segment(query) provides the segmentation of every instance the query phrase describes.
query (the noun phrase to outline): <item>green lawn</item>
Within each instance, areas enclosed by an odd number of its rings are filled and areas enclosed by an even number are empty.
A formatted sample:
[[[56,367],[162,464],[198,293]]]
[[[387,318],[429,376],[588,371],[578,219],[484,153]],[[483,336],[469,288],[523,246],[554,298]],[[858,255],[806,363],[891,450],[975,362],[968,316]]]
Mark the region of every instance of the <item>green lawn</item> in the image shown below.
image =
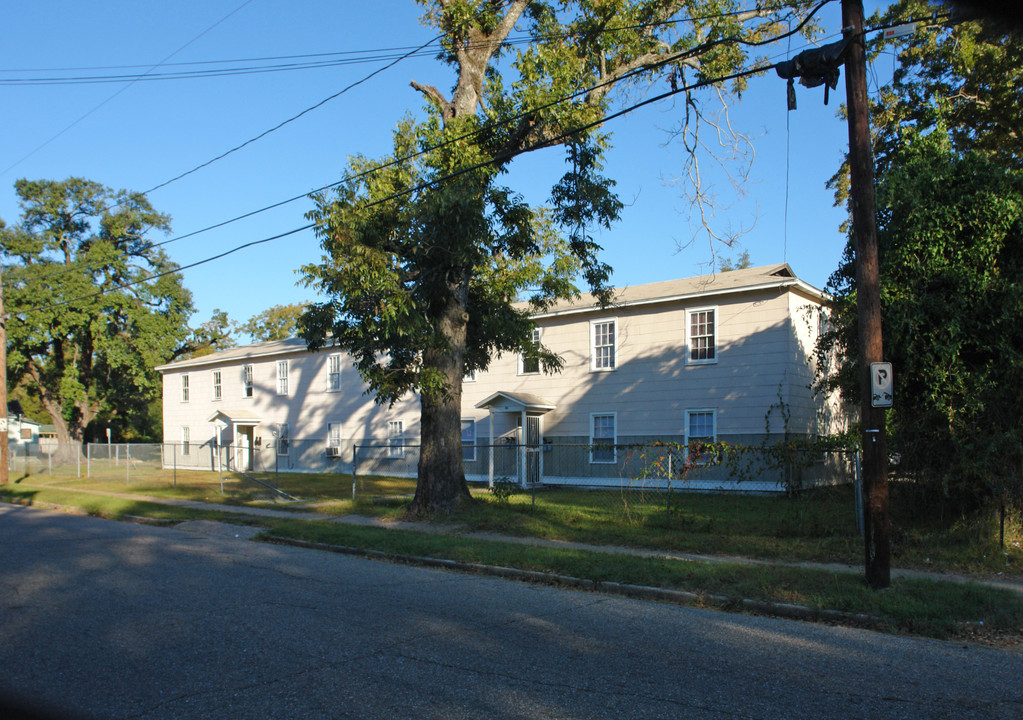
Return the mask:
[[[302,506],[280,503],[273,507],[295,509],[294,521],[247,517],[231,511],[239,503],[265,505],[241,478],[225,476],[225,495],[214,473],[179,474],[176,487],[159,474],[126,485],[120,481],[32,476],[0,488],[0,498],[25,503],[52,503],[107,517],[144,516],[169,521],[201,518],[260,525],[271,535],[397,553],[535,570],[582,578],[679,589],[708,594],[794,604],[877,616],[884,627],[943,637],[967,635],[979,628],[1015,643],[1023,637],[1023,597],[981,586],[896,579],[889,590],[879,593],[868,590],[859,574],[842,574],[800,568],[729,563],[703,563],[598,552],[515,545],[471,537],[359,527],[302,518],[302,510],[399,518],[414,487],[409,479],[359,478],[356,502],[352,502],[350,476],[280,475],[279,484],[312,503]],[[830,488],[797,496],[673,495],[670,515],[664,494],[628,495],[612,491],[553,490],[536,493],[505,496],[480,489],[473,491],[478,503],[454,516],[434,519],[444,524],[461,523],[473,529],[511,535],[690,552],[788,560],[840,561],[859,565],[862,552],[849,488]],[[1020,530],[1015,524],[1006,551],[998,547],[996,518],[986,514],[942,524],[917,512],[894,486],[892,511],[897,540],[893,565],[967,571],[1021,573]],[[185,509],[143,501],[86,494],[77,489],[208,500],[224,505],[223,511]]]

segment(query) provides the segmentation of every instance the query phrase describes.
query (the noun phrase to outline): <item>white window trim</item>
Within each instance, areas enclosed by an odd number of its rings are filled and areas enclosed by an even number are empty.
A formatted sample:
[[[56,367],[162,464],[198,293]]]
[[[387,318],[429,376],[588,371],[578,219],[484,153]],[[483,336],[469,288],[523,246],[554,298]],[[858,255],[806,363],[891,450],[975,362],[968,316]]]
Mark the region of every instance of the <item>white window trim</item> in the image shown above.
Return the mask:
[[[223,385],[222,383],[223,375],[221,370],[211,370],[211,393],[212,401],[217,402],[221,401],[223,397]]]
[[[618,369],[619,363],[619,344],[618,317],[613,318],[605,318],[598,320],[591,320],[589,324],[589,338],[590,372],[612,372]],[[600,368],[596,366],[597,362],[596,343],[596,326],[611,323],[613,326],[613,342],[612,346],[613,360],[613,366]]]
[[[242,398],[250,398],[254,396],[254,365],[247,363],[242,365],[241,377],[242,393]],[[246,369],[248,369],[248,373],[246,373]]]
[[[387,430],[387,441],[388,445],[387,452],[389,458],[401,458],[405,456],[405,438],[403,421],[399,420],[397,421],[388,421]],[[392,436],[391,430],[395,425],[399,430],[399,434]],[[392,440],[399,440],[399,446],[392,446]]]
[[[336,353],[328,355],[327,361],[327,379],[326,392],[341,392],[342,386],[342,355]],[[337,387],[332,387],[331,377],[334,374],[331,370],[331,364],[336,359],[337,366]]]
[[[465,445],[463,437],[463,462],[475,462],[477,459],[477,427],[478,423],[474,418],[465,417],[461,419],[461,423],[471,422],[473,427],[473,442],[471,446],[472,452],[471,457],[467,457],[465,451],[467,446]]]
[[[189,374],[185,373],[181,375],[181,391],[180,400],[182,403],[186,403],[190,402],[190,387]]]
[[[341,447],[343,435],[343,425],[341,421],[329,421],[327,424],[327,447]],[[331,427],[335,425],[338,429],[337,438],[337,443],[333,442],[333,438],[331,436]]]
[[[707,306],[687,309],[685,316],[685,337],[686,341],[685,354],[685,361],[687,365],[698,365],[717,364],[719,355],[720,318],[718,306]],[[714,322],[713,348],[714,352],[713,358],[705,359],[692,359],[692,339],[691,335],[692,315],[701,312],[713,312]]]
[[[181,426],[181,434],[182,456],[190,456],[190,430],[189,426]]]
[[[710,442],[716,442],[718,433],[717,412],[717,408],[708,408],[689,408],[684,411],[684,425],[683,429],[684,445],[686,455],[688,458],[688,451],[690,439],[689,431],[690,427],[690,419],[692,414],[701,413],[710,413],[712,424],[712,434],[710,437]]]
[[[590,457],[589,460],[591,464],[613,464],[617,462],[617,412],[598,412],[590,413],[589,418]],[[593,447],[595,443],[594,430],[594,421],[596,417],[606,417],[608,416],[612,417],[614,426],[614,434],[612,438],[612,459],[608,460],[594,460]],[[601,442],[605,439],[601,437]]]
[[[284,396],[289,396],[289,360],[278,360],[275,366],[276,370],[277,395]]]
[[[524,368],[524,356],[520,354],[518,357],[517,370],[517,375],[522,376],[539,375],[541,372],[539,358],[537,358],[537,370],[527,372]],[[538,327],[533,328],[532,341],[538,348],[541,344],[543,335],[542,328]]]
[[[275,451],[277,456],[288,456],[290,453],[290,430],[288,422],[277,423],[277,434]]]

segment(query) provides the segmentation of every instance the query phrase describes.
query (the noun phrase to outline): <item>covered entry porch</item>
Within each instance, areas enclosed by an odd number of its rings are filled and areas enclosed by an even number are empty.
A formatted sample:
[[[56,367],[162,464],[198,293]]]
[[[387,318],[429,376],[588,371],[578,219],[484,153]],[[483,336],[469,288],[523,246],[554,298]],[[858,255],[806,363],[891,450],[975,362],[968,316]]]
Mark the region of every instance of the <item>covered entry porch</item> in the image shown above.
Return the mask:
[[[216,436],[218,451],[218,457],[223,458],[227,465],[227,469],[250,473],[254,468],[254,429],[261,423],[261,419],[250,412],[227,410],[218,410],[207,420],[218,428]],[[218,449],[225,447],[226,442],[227,452]]]
[[[518,392],[500,391],[477,403],[476,408],[488,410],[489,435],[492,447],[489,454],[488,473],[488,485],[493,488],[495,476],[509,478],[524,488],[543,482],[543,416],[557,406],[535,395]]]

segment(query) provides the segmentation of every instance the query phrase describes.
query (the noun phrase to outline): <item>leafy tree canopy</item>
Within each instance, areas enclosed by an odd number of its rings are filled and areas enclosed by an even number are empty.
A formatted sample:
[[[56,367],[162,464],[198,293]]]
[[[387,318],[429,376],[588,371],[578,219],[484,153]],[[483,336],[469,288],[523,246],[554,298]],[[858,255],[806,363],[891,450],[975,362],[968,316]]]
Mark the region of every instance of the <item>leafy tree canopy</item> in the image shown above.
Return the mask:
[[[890,66],[886,54],[896,53],[898,63],[891,80],[873,93],[870,110],[876,165],[880,173],[902,145],[918,136],[940,131],[946,134],[954,151],[964,153],[973,150],[987,154],[1007,168],[1023,168],[1023,83],[1019,82],[1023,61],[1023,34],[1018,27],[993,19],[982,18],[954,24],[921,22],[913,35],[886,40],[878,33],[870,46],[871,58],[878,62],[878,73]],[[930,18],[935,11],[943,12],[948,8],[927,0],[900,0],[871,18],[869,25],[892,25],[904,21]],[[844,165],[830,182],[840,202],[848,197],[848,165]]]
[[[877,185],[882,315],[886,358],[895,369],[895,404],[889,420],[890,448],[901,456],[899,471],[916,475],[924,486],[966,508],[1013,484],[1018,492],[1023,461],[1023,284],[1023,171],[995,162],[989,152],[956,153],[948,133],[939,128],[930,135],[913,139],[891,155]],[[858,396],[855,276],[851,252],[847,247],[843,266],[831,277],[829,288],[834,295],[832,327],[818,351],[824,356],[836,350],[845,360],[840,373],[828,379],[850,398]]]
[[[417,490],[411,512],[446,510],[468,500],[460,445],[461,381],[466,372],[485,370],[493,356],[507,351],[534,354],[547,372],[558,370],[561,359],[548,349],[533,347],[531,313],[578,294],[576,282],[585,282],[601,303],[610,300],[610,268],[599,260],[599,247],[589,233],[616,221],[621,207],[611,180],[600,173],[609,138],[599,125],[629,86],[646,86],[658,80],[680,88],[688,79],[710,80],[744,69],[752,62],[751,49],[796,26],[810,2],[767,0],[750,9],[732,0],[634,0],[570,1],[418,0],[425,9],[424,21],[442,33],[440,58],[454,70],[455,84],[448,95],[430,84],[411,83],[428,103],[424,119],[405,118],[395,129],[393,154],[380,160],[352,158],[347,177],[334,193],[316,195],[313,218],[325,252],[320,263],[303,268],[308,281],[330,300],[311,306],[302,321],[304,335],[314,348],[329,342],[348,349],[380,402],[391,402],[411,390],[420,391],[422,443]],[[567,171],[553,186],[547,208],[533,207],[498,180],[517,154],[563,146]],[[527,34],[528,43],[506,43],[512,30]],[[730,88],[740,93],[746,80],[738,77]]]
[[[297,336],[299,321],[305,310],[306,306],[302,302],[293,304],[275,305],[255,315],[245,322],[237,326],[237,330],[247,335],[257,342],[263,341],[281,340]]]
[[[8,381],[42,403],[62,442],[82,441],[87,427],[99,416],[129,425],[134,417],[145,426],[151,400],[160,394],[159,377],[152,368],[170,359],[188,332],[187,319],[192,310],[191,298],[169,258],[149,240],[150,233],[169,230],[170,217],[155,211],[143,194],[113,190],[79,177],[61,181],[16,181],[15,186],[23,213],[18,225],[0,230],[8,326]]]

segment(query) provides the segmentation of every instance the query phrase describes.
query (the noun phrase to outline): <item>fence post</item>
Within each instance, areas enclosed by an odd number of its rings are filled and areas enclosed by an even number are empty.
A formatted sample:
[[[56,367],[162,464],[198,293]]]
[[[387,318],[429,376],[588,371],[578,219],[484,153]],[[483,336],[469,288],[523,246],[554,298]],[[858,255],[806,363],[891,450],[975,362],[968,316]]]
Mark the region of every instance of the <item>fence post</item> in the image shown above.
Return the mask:
[[[125,444],[126,450],[126,485],[130,485],[130,445]]]
[[[91,443],[86,443],[87,455],[87,477],[91,478]]]
[[[353,455],[352,478],[352,495],[353,503],[356,499],[357,468],[357,450],[358,448],[357,444],[353,443]]]
[[[81,465],[80,461],[81,459],[81,455],[80,448],[76,448],[77,477],[80,479],[81,477]]]
[[[173,471],[173,487],[176,488],[176,444],[171,444],[172,449]]]
[[[854,480],[855,507],[858,531],[861,536],[864,534],[864,522],[862,497],[861,474],[860,451],[855,451]]]
[[[666,527],[670,528],[671,514],[672,486],[672,460],[673,456],[670,447],[667,453],[667,491],[666,514]]]

